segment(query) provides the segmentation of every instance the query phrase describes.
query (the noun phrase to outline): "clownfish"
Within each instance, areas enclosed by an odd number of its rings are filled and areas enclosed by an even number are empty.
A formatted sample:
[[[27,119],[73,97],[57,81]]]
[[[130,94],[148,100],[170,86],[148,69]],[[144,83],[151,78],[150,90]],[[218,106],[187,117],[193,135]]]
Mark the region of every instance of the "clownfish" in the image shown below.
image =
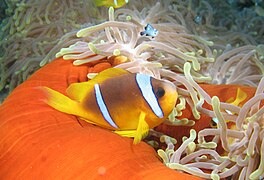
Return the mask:
[[[154,26],[151,26],[153,25],[147,24],[144,29],[146,29],[144,31],[140,32],[140,35],[143,36],[143,35],[150,36],[153,38],[158,35],[158,30],[152,27]]]
[[[237,92],[235,100],[232,98],[228,99],[226,102],[236,106],[239,106],[242,102],[246,100],[247,96],[246,91],[245,93],[242,89],[239,88],[238,87]],[[211,125],[211,127],[216,128],[218,123],[218,119],[216,118],[212,118]],[[229,127],[230,125],[233,130],[235,127],[234,123],[233,123],[228,120],[226,120],[226,124],[227,122]],[[231,115],[234,113],[230,112],[232,111],[226,110],[226,114],[227,113]]]
[[[148,75],[136,73],[131,73],[125,70],[118,68],[110,68],[101,72],[92,79],[86,82],[76,83],[71,84],[66,90],[67,96],[60,93],[47,87],[41,87],[46,95],[45,102],[55,109],[68,114],[76,115],[80,119],[110,130],[122,136],[134,138],[134,144],[139,143],[143,138],[147,136],[149,129],[153,128],[162,123],[172,111],[175,106],[178,95],[174,84],[169,81],[156,79]]]
[[[102,6],[111,7],[111,6],[115,8],[119,8],[123,6],[129,2],[129,0],[94,0],[95,5],[98,6]]]

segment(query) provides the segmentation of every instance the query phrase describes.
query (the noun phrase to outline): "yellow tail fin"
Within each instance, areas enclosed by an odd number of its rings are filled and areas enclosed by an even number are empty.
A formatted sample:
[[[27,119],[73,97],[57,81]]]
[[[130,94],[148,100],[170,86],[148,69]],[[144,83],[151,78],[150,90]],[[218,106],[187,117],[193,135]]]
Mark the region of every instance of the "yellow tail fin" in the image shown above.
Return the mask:
[[[58,110],[65,113],[70,114],[76,115],[78,116],[82,116],[82,115],[80,111],[81,110],[80,105],[78,102],[74,101],[66,96],[54,90],[47,87],[41,87],[41,91],[42,89],[45,93],[47,97],[47,99],[44,99],[44,102],[51,106],[57,110]]]

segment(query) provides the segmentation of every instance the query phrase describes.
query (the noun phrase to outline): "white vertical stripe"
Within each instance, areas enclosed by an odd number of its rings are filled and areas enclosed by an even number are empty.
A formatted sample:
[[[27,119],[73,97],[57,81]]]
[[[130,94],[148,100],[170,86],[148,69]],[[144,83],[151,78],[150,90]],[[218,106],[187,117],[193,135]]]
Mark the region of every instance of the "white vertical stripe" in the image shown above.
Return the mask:
[[[151,83],[151,77],[147,75],[141,74],[136,74],[136,81],[142,94],[142,95],[151,108],[152,110],[155,114],[157,116],[160,118],[163,118],[164,116],[161,108],[160,107],[156,97],[153,91],[153,89]]]
[[[116,0],[114,0],[115,7],[116,6],[118,5],[118,1]]]
[[[105,120],[113,127],[118,128],[118,127],[114,122],[110,116],[109,112],[108,111],[102,96],[99,85],[97,84],[94,85],[94,86],[96,98],[97,103],[102,114]]]

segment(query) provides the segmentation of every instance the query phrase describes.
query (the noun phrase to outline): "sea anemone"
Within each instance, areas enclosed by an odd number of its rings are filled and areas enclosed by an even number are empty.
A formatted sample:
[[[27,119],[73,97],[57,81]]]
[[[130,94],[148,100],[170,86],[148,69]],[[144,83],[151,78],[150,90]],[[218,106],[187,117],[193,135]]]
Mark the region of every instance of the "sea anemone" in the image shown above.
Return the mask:
[[[0,91],[5,89],[10,92],[18,85],[24,81],[34,72],[44,64],[39,63],[53,60],[55,55],[62,47],[66,47],[75,41],[71,39],[74,34],[75,37],[75,31],[83,26],[86,26],[97,21],[94,17],[97,16],[99,20],[101,15],[96,11],[98,10],[91,5],[90,0],[78,1],[67,1],[59,0],[39,1],[31,0],[27,1],[16,0],[12,1],[5,1],[6,7],[6,16],[1,23],[0,34],[0,67],[1,71],[0,86]],[[90,10],[88,12],[87,10],[89,6]]]
[[[264,29],[262,25],[264,20],[263,16],[258,16],[259,9],[263,8],[263,3],[258,2],[257,6],[246,7],[243,3],[243,9],[239,8],[241,4],[230,5],[229,2],[216,1],[215,3],[210,4],[206,1],[163,1],[155,5],[156,1],[150,0],[146,1],[132,1],[126,5],[128,9],[119,9],[114,13],[118,20],[124,22],[133,22],[138,28],[143,29],[147,23],[151,23],[160,30],[160,35],[156,37],[156,42],[162,42],[176,49],[177,55],[181,53],[186,54],[180,57],[176,56],[177,62],[182,66],[173,65],[173,68],[182,71],[183,62],[189,57],[188,61],[192,61],[197,58],[203,61],[211,61],[220,55],[239,46],[249,45],[253,45],[252,50],[256,46],[264,43],[263,37]],[[55,58],[55,54],[62,48],[66,48],[83,38],[76,38],[76,33],[80,28],[87,27],[94,25],[105,20],[106,16],[105,7],[95,8],[93,3],[89,0],[79,1],[77,2],[70,0],[66,2],[58,0],[42,1],[37,1],[33,0],[27,1],[13,0],[15,1],[6,1],[1,5],[5,7],[5,17],[1,23],[0,39],[0,62],[1,76],[0,90],[10,92],[18,85],[25,80],[35,71],[42,66],[51,61]],[[159,59],[165,59],[162,61],[167,61],[171,54],[156,53]],[[91,36],[84,36],[88,41],[94,43]],[[194,19],[200,19],[199,23]],[[208,70],[204,73],[208,76]],[[206,68],[209,63],[205,63]],[[215,7],[216,4],[221,6]]]
[[[263,66],[262,62],[263,56],[261,52],[262,45],[244,45],[240,47],[234,48],[230,44],[223,49],[218,44],[192,34],[172,17],[178,13],[172,13],[173,5],[164,7],[159,2],[147,11],[145,6],[141,12],[124,9],[117,10],[114,14],[114,8],[109,8],[109,20],[101,24],[85,28],[77,32],[77,37],[94,37],[93,41],[87,42],[79,41],[67,48],[63,48],[56,56],[75,61],[73,65],[79,65],[91,62],[97,59],[108,59],[121,56],[126,60],[116,66],[134,72],[146,73],[158,78],[164,78],[169,79],[177,85],[181,101],[175,108],[174,113],[168,121],[171,125],[185,125],[192,126],[203,114],[219,120],[216,129],[208,128],[198,131],[198,142],[194,143],[197,135],[195,130],[190,130],[190,138],[185,138],[177,150],[169,139],[165,141],[168,146],[166,150],[157,150],[166,166],[193,174],[203,178],[209,178],[216,179],[230,177],[237,178],[254,179],[263,176],[262,168],[263,154],[262,138],[263,134],[263,111],[260,105],[263,89]],[[209,95],[196,82],[215,84],[236,84],[254,86],[258,86],[255,96],[250,99],[241,107],[220,101],[218,97]],[[153,39],[140,36],[147,22],[159,31],[159,35]],[[181,110],[185,108],[185,102],[191,107],[194,120],[186,118],[181,120]],[[227,120],[236,123],[236,129],[230,129],[227,125]],[[217,146],[221,146],[227,155],[216,151]],[[205,102],[211,106],[212,111],[203,107]],[[210,143],[204,139],[208,136],[214,137]],[[228,142],[229,137],[236,140]],[[227,111],[232,112],[232,114],[225,113]],[[205,38],[210,39],[210,35]],[[201,171],[205,169],[209,172]]]

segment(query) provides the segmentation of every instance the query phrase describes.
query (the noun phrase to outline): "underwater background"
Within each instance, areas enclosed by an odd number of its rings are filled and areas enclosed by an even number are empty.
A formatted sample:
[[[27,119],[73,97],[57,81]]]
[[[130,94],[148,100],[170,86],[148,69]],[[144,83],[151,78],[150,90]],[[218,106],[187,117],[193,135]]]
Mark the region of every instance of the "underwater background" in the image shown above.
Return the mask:
[[[1,75],[0,80],[1,100],[18,85],[29,77],[34,72],[46,63],[55,59],[55,54],[63,47],[67,47],[73,39],[71,33],[76,31],[81,28],[89,26],[105,21],[107,17],[107,7],[96,7],[94,1],[90,0],[78,1],[64,1],[54,0],[44,1],[22,0],[5,0],[0,2],[0,18],[1,22],[0,29],[0,65]],[[246,45],[252,45],[256,46],[264,43],[263,12],[264,1],[260,0],[231,0],[219,1],[215,0],[207,1],[193,1],[161,1],[162,6],[176,5],[180,5],[175,11],[171,18],[174,18],[175,23],[184,27],[187,32],[206,39],[215,43],[212,49],[221,48],[224,52],[224,48],[236,47]],[[138,9],[139,12],[144,8],[154,6],[157,1],[148,1],[142,1],[141,5],[139,1],[131,1],[125,6],[129,9]],[[263,46],[259,47],[263,52]]]

